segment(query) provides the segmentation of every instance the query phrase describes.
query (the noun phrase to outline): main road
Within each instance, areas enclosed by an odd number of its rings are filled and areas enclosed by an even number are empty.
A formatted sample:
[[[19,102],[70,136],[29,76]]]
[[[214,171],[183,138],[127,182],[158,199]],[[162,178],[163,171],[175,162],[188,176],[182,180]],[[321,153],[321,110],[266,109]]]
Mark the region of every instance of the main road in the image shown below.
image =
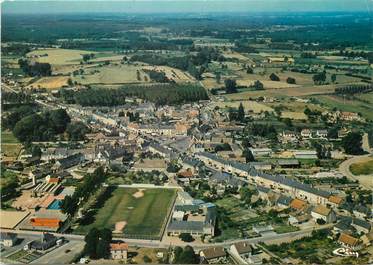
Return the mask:
[[[165,240],[160,241],[158,240],[150,240],[132,239],[117,237],[113,238],[116,240],[120,240],[124,241],[129,244],[129,246],[139,247],[156,248],[166,248],[170,246],[183,246],[190,245],[196,250],[198,250],[210,247],[228,247],[233,244],[241,242],[252,243],[264,242],[282,241],[286,242],[298,239],[310,235],[313,231],[332,227],[332,224],[328,224],[312,228],[309,228],[293,232],[280,234],[273,233],[265,234],[260,237],[251,238],[247,239],[239,239],[227,241],[216,243],[203,243],[183,242],[171,243]],[[36,231],[20,230],[6,229],[2,229],[2,232],[12,232],[18,234],[19,238],[26,234],[29,238],[35,236],[35,239],[39,239],[43,232]],[[58,237],[63,237],[71,241],[76,241],[81,242],[85,240],[83,235],[68,234],[56,233],[51,233]]]

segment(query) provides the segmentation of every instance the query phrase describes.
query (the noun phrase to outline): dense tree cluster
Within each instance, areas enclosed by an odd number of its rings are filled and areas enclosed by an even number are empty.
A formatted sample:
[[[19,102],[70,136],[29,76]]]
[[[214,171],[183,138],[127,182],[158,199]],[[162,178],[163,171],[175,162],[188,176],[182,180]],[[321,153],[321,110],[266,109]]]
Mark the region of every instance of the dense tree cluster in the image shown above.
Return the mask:
[[[125,97],[136,97],[156,103],[158,105],[163,105],[167,104],[169,105],[180,104],[208,99],[207,93],[202,87],[189,84],[178,85],[180,84],[158,84],[160,85],[144,86],[127,86],[117,89],[92,88],[76,91],[67,90],[63,89],[60,91],[60,95],[66,103],[73,104],[78,104],[84,106],[116,106],[125,104]]]
[[[14,108],[8,113],[2,116],[2,127],[10,130],[13,130],[16,124],[23,118],[32,114],[36,113],[37,109],[31,106],[25,105],[26,106],[22,106],[15,108]]]
[[[224,81],[226,93],[228,94],[232,93],[236,93],[237,91],[237,85],[236,80],[231,79],[227,79]]]
[[[77,187],[76,190],[72,196],[66,196],[62,202],[61,206],[61,210],[66,214],[73,215],[77,210],[81,201],[86,201],[92,193],[96,191],[106,179],[106,175],[104,170],[102,167],[98,167],[92,174],[88,174],[83,180]]]
[[[342,140],[342,146],[347,154],[355,155],[359,155],[364,153],[364,152],[362,148],[362,136],[360,133],[356,132],[351,132],[345,136]]]
[[[174,254],[174,258],[173,263],[178,264],[198,264],[199,262],[198,256],[195,253],[194,249],[190,246],[186,246],[183,250],[181,247],[175,247],[173,252]]]
[[[362,93],[367,93],[373,91],[373,86],[371,85],[350,85],[348,86],[347,86],[335,88],[335,94],[340,95],[350,95]]]
[[[246,127],[247,130],[249,134],[256,136],[267,137],[267,138],[276,139],[277,137],[277,132],[274,126],[269,124],[267,124],[253,123]]]
[[[69,123],[66,129],[66,132],[69,140],[72,141],[80,141],[85,139],[85,135],[89,132],[89,128],[82,122],[78,121],[79,122],[75,122]]]
[[[84,239],[85,243],[86,243],[83,251],[85,255],[87,255],[92,259],[109,258],[110,254],[110,245],[112,238],[112,232],[109,228],[104,228],[100,230],[96,228],[92,228],[85,237]]]
[[[323,72],[315,74],[316,75],[312,75],[314,76],[312,77],[315,84],[321,85],[321,84],[325,83],[326,79],[326,73],[324,70]]]
[[[122,90],[116,89],[110,89],[92,88],[90,89],[83,89],[76,92],[71,90],[61,89],[60,91],[60,95],[65,102],[71,104],[78,104],[82,106],[114,106],[121,105],[125,104],[125,97],[126,93]]]
[[[1,200],[1,204],[3,207],[3,202],[15,197],[18,196],[17,188],[19,187],[19,182],[16,174],[8,170],[4,167],[1,164],[1,183],[0,188]]]
[[[139,61],[154,65],[164,65],[180,69],[188,72],[197,79],[201,79],[201,74],[203,73],[205,68],[204,65],[206,65],[213,60],[218,60],[222,61],[224,59],[218,51],[214,49],[208,48],[205,48],[198,50],[196,55],[178,56],[179,57],[164,56],[153,54],[147,54],[135,55],[131,57],[131,61]]]
[[[13,129],[14,135],[22,142],[43,141],[54,140],[55,136],[64,132],[65,132],[67,126],[70,122],[70,118],[66,111],[62,109],[57,109],[59,110],[54,110],[42,112],[41,114],[35,113],[24,117],[16,123]]]
[[[19,59],[18,63],[23,72],[28,75],[33,77],[36,76],[50,76],[52,73],[52,69],[50,64],[48,63],[43,63],[35,62],[31,63],[26,60],[22,59]]]
[[[151,80],[152,80],[159,83],[167,83],[171,81],[171,79],[170,81],[164,72],[163,72],[152,70],[146,70],[145,68],[144,72],[148,74]]]

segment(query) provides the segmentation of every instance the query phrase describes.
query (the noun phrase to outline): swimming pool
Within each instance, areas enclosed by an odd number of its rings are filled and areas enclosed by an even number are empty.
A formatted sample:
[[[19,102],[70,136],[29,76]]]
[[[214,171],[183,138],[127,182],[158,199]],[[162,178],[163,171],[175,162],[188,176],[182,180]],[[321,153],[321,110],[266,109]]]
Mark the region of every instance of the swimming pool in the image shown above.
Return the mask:
[[[62,209],[60,208],[62,201],[60,200],[56,200],[56,199],[46,208],[49,209],[54,210],[58,210]]]

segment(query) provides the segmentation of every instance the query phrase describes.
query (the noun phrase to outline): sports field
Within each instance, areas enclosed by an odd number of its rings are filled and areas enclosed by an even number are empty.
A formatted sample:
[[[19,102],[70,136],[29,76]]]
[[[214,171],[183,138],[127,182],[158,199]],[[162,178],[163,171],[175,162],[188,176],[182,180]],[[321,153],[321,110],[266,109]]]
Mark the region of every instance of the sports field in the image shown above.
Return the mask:
[[[124,234],[125,237],[138,238],[142,238],[146,239],[159,237],[165,225],[176,195],[176,190],[172,189],[142,189],[132,188],[108,187],[113,190],[109,197],[98,210],[93,217],[93,222],[89,224],[80,226],[73,232],[86,234],[92,227],[112,229],[114,234]]]

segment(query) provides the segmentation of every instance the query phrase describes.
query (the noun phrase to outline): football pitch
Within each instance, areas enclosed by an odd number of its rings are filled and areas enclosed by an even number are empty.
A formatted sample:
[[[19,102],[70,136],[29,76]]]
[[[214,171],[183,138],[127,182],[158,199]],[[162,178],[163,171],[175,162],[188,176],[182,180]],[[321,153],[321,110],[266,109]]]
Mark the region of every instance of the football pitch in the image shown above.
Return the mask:
[[[101,207],[96,210],[92,218],[88,224],[80,224],[74,232],[81,234],[86,234],[91,228],[95,227],[99,229],[108,228],[113,231],[114,236],[122,236],[130,238],[152,239],[160,237],[165,226],[176,196],[176,190],[172,189],[161,189],[149,188],[145,189],[114,187],[109,187],[111,194]]]

